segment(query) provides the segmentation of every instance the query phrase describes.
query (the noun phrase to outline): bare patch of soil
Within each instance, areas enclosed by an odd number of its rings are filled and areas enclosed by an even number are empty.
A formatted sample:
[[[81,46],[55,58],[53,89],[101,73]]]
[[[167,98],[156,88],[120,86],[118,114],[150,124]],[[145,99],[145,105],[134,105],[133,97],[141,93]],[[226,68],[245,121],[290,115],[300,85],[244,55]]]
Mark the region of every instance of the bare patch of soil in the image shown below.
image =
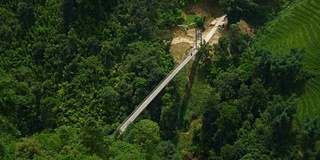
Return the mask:
[[[241,31],[244,33],[249,34],[247,35],[252,36],[254,33],[254,29],[247,23],[243,20],[240,20],[240,22],[238,22],[238,25]]]
[[[194,15],[198,15],[205,16],[208,18],[212,17],[221,16],[224,14],[222,8],[219,4],[218,1],[206,0],[205,1],[196,3],[188,3],[184,6],[183,11],[185,14]]]
[[[184,16],[187,15],[191,15],[206,16],[206,22],[204,26],[203,38],[210,31],[213,26],[211,23],[224,14],[221,6],[219,5],[218,0],[214,1],[210,0],[204,0],[204,1],[196,3],[189,3],[184,6],[183,11]],[[185,58],[187,53],[191,48],[194,44],[195,38],[195,30],[196,29],[192,28],[174,27],[176,28],[172,29],[170,34],[174,37],[173,38],[170,43],[171,43],[170,51],[172,54],[174,58],[175,62],[179,63]],[[210,39],[209,44],[212,45],[218,42],[220,35],[219,31]]]
[[[193,43],[193,41],[189,39],[182,37],[176,37],[178,38],[174,38],[171,43],[171,45],[180,43],[185,42],[191,44]]]
[[[173,35],[174,38],[172,39],[171,44],[170,51],[173,55],[175,62],[180,63],[186,56],[186,55],[190,49],[194,46],[195,34],[195,29],[178,28],[172,31]],[[214,44],[218,43],[218,41],[221,35],[221,31],[219,29],[213,36],[208,43],[212,46]],[[213,26],[211,25],[212,21],[207,21],[205,25],[205,29],[203,33],[203,38],[209,33]]]
[[[181,42],[181,43],[171,45],[170,49],[170,53],[172,53],[173,57],[175,61],[175,62],[179,63],[183,61],[183,59],[187,56],[188,52],[191,48],[191,45],[189,43],[185,42]]]

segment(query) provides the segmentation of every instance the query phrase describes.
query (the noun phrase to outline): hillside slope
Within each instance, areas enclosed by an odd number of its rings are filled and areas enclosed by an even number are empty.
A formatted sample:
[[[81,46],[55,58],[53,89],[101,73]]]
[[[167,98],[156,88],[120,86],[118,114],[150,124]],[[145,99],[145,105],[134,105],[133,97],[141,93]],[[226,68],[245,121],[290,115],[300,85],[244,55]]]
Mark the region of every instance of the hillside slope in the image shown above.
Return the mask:
[[[282,15],[273,21],[269,23],[265,30],[264,35],[257,43],[271,51],[281,53],[286,52],[293,48],[301,49],[305,50],[304,62],[308,71],[313,77],[306,83],[304,87],[297,87],[296,92],[300,98],[300,104],[298,110],[299,118],[304,119],[307,115],[320,114],[320,51],[319,53],[320,47],[320,1],[316,0],[307,0],[305,1],[299,2],[293,6],[289,6]]]

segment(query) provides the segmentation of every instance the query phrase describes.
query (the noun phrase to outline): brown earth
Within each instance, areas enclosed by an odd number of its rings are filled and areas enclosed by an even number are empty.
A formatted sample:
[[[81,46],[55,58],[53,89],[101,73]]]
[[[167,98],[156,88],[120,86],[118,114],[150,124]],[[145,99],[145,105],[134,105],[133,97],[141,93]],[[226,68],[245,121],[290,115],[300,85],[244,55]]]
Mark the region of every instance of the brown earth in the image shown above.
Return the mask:
[[[213,1],[214,0],[204,0],[206,1],[195,3],[188,3],[184,6],[183,11],[185,14],[190,15],[198,15],[205,16],[208,18],[221,16],[224,14],[222,8],[219,4],[217,0]]]
[[[176,63],[180,63],[185,57],[187,52],[194,46],[195,34],[195,29],[177,28],[174,30],[172,30],[173,37],[174,37],[171,42],[170,51],[172,54]],[[210,44],[208,45],[212,45],[216,43],[217,43],[221,35],[221,31],[219,29],[213,36],[208,43]],[[209,24],[213,21],[207,21],[205,25],[205,31],[203,32],[203,36],[208,34],[207,33],[211,30],[212,26]],[[211,19],[214,20],[214,18]]]
[[[182,61],[186,56],[188,52],[191,48],[189,43],[185,42],[181,42],[181,43],[171,45],[170,50],[170,52],[173,56],[176,63],[178,63],[182,62]]]
[[[254,34],[254,30],[248,23],[243,20],[240,20],[240,22],[238,22],[238,25],[241,31],[249,35],[250,36],[252,36]]]
[[[180,63],[185,57],[186,54],[191,48],[194,44],[195,36],[195,29],[193,28],[188,29],[188,28],[179,27],[175,27],[170,31],[170,35],[174,36],[170,43],[170,51],[172,54],[176,63]],[[209,32],[212,27],[210,23],[218,17],[222,16],[224,14],[222,8],[219,4],[217,0],[203,0],[205,1],[194,3],[188,3],[184,6],[183,11],[184,16],[187,15],[191,15],[206,16],[205,30],[202,35],[206,35],[208,31]],[[209,44],[212,45],[218,42],[220,35],[219,31],[210,39]]]

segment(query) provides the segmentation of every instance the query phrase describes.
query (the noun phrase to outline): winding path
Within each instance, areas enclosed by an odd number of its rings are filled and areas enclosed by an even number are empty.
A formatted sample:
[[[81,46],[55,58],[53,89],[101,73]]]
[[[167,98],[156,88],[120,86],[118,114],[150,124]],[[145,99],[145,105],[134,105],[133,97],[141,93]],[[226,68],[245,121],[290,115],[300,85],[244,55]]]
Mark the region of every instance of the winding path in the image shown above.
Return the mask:
[[[120,129],[120,134],[121,134],[126,130],[127,126],[137,118],[140,114],[148,105],[160,92],[177,74],[198,52],[199,51],[195,48],[193,48],[189,53],[187,57],[173,70],[158,84],[155,88],[136,108],[124,121],[119,127],[118,129]],[[224,15],[218,19],[218,21],[208,34],[207,34],[204,39],[207,43],[217,30],[219,26],[223,24],[223,20],[225,19],[226,15]]]

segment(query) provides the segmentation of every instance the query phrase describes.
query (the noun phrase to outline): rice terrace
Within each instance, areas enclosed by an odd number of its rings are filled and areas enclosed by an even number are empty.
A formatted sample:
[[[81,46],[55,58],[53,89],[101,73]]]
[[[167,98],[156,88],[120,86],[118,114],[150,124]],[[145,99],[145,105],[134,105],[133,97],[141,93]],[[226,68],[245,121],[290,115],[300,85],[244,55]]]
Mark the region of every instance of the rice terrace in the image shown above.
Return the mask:
[[[265,31],[266,35],[261,39],[260,43],[263,44],[271,50],[276,52],[287,51],[293,48],[301,49],[305,50],[304,62],[308,71],[313,77],[306,83],[304,87],[298,88],[298,93],[301,93],[300,98],[300,104],[298,110],[299,118],[304,118],[309,115],[311,116],[314,114],[320,114],[320,1],[316,0],[310,0],[308,1],[303,1],[298,3],[293,6],[289,6],[285,9],[286,13],[272,21],[267,26]]]

